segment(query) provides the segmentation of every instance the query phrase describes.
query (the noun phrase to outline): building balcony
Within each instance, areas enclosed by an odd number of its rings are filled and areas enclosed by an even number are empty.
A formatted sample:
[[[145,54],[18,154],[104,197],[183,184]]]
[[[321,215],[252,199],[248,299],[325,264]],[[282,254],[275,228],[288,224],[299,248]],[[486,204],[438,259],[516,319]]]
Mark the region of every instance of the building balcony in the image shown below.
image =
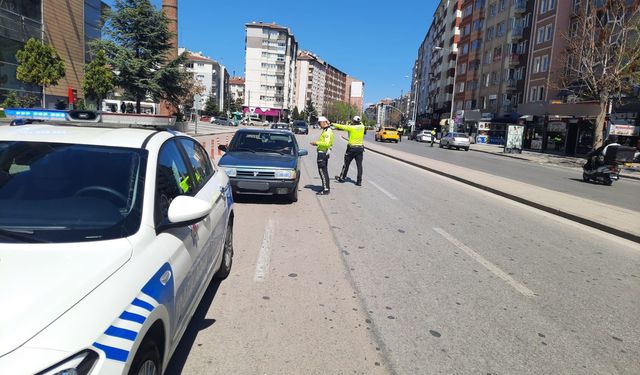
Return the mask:
[[[517,88],[517,81],[514,79],[509,79],[505,81],[505,85],[507,90],[516,90]]]
[[[522,27],[514,27],[511,31],[511,35],[512,39],[522,39],[524,36],[524,28]]]
[[[515,14],[522,14],[526,12],[527,10],[526,0],[516,0],[513,5],[513,9]]]
[[[520,64],[520,56],[516,54],[512,54],[508,56],[507,55],[508,62],[510,66],[516,66]]]

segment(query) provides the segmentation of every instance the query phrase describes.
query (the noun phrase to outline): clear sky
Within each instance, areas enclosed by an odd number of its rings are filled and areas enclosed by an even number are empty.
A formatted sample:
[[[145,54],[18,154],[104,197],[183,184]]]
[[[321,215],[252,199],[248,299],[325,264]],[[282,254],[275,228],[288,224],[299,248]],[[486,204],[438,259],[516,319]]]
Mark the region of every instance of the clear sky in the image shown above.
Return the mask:
[[[418,48],[428,29],[437,2],[433,0],[408,0],[384,3],[370,0],[330,0],[318,1],[296,0],[262,1],[249,0],[243,1],[179,0],[179,45],[193,51],[198,51],[226,65],[231,74],[244,75],[245,24],[252,21],[275,22],[292,30],[299,44],[299,48],[312,51],[328,62],[344,72],[365,82],[365,103],[371,103],[385,97],[396,97],[410,89],[410,77]],[[161,0],[151,0],[156,6],[161,6]],[[107,0],[107,4],[113,4],[113,0]]]

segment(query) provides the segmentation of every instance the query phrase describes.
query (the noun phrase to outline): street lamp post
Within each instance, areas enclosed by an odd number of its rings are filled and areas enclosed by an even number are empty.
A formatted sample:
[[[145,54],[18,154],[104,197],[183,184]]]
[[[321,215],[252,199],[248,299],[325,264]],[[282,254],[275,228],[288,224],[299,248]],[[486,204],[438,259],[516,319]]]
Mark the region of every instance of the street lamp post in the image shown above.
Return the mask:
[[[451,53],[455,54],[456,57],[454,67],[453,88],[452,93],[450,113],[450,117],[449,130],[450,132],[454,131],[453,127],[454,121],[454,112],[455,96],[456,90],[457,68],[457,64],[458,52],[447,48],[437,46],[433,49],[438,51],[442,50]]]

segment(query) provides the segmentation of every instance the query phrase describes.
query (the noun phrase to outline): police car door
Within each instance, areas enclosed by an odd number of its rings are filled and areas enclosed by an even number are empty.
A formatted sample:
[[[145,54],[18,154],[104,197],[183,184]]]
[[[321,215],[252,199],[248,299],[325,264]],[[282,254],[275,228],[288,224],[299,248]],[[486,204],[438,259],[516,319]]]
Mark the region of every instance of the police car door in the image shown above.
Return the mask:
[[[184,292],[188,299],[183,312],[184,316],[180,317],[179,321],[181,325],[177,332],[182,332],[194,312],[213,275],[214,267],[222,253],[224,242],[224,236],[227,222],[226,211],[226,202],[227,196],[220,185],[219,179],[208,155],[202,146],[190,138],[180,138],[179,142],[183,149],[189,165],[193,179],[194,197],[212,203],[213,209],[207,218],[192,226],[192,240],[197,249],[197,257],[191,271],[187,276]]]

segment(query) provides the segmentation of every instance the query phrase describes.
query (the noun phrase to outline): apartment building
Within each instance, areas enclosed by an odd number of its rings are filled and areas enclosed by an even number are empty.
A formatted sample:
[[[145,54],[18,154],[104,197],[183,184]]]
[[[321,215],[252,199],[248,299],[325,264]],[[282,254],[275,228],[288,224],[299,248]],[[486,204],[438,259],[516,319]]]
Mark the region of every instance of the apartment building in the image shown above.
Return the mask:
[[[325,93],[324,93],[326,105],[333,102],[344,102],[346,93],[347,83],[347,74],[343,72],[337,68],[327,63],[326,66],[326,74]]]
[[[205,56],[200,52],[187,51],[183,48],[179,48],[179,54],[187,52],[187,60],[185,64],[186,70],[192,73],[194,78],[205,90],[194,99],[194,108],[203,109],[208,100],[213,100],[220,111],[226,110],[230,102],[229,77],[229,73],[225,66],[214,60]]]
[[[345,94],[344,101],[350,104],[356,108],[358,113],[362,113],[363,109],[364,91],[364,82],[348,75],[346,81]]]
[[[229,81],[229,89],[232,101],[236,101],[239,99],[244,102],[245,82],[244,78],[240,77],[232,77]]]
[[[245,94],[244,111],[249,113],[258,115],[267,120],[276,121],[287,116],[295,105],[296,65],[298,50],[298,45],[294,36],[290,29],[273,23],[252,22],[246,25]]]
[[[36,85],[22,83],[16,79],[17,60],[15,56],[17,51],[23,48],[26,41],[30,38],[40,39],[53,46],[66,64],[66,76],[57,85],[47,88],[46,108],[53,108],[59,102],[68,103],[70,91],[73,98],[85,98],[81,88],[84,77],[84,66],[90,59],[89,52],[89,44],[92,40],[101,38],[100,23],[101,17],[108,5],[99,0],[32,0],[28,1],[0,1],[0,24],[4,32],[0,36],[0,77],[4,77],[0,82],[0,102],[10,91],[22,95],[42,96],[42,88]]]
[[[306,103],[310,100],[319,114],[325,114],[325,103],[326,77],[326,63],[312,52],[306,51],[302,51],[298,53],[297,64],[297,72],[296,76],[297,80],[296,87],[296,106],[300,112],[306,107]]]

